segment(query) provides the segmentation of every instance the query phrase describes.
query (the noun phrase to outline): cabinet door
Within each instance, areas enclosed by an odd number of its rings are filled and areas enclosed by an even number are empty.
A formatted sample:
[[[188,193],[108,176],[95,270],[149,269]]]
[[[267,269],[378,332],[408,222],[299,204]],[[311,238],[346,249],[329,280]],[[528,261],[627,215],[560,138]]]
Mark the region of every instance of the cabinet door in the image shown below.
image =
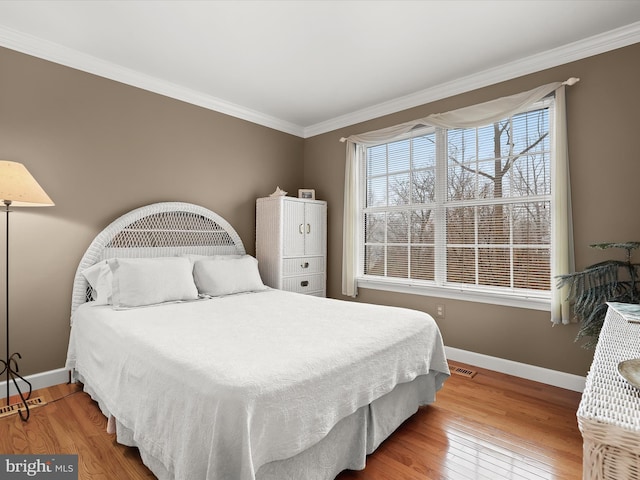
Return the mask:
[[[324,254],[325,233],[325,206],[321,204],[305,204],[305,244],[304,251],[305,255],[320,255]]]
[[[283,236],[284,240],[283,252],[285,256],[305,255],[305,233],[307,230],[307,226],[305,222],[305,204],[300,202],[284,200],[283,205],[283,216],[284,220],[283,224],[284,234]]]

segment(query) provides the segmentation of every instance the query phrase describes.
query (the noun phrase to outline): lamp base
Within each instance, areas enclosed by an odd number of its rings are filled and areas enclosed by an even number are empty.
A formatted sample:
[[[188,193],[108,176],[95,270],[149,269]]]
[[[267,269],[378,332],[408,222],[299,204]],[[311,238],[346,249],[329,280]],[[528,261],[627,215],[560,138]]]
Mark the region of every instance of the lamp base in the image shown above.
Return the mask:
[[[0,372],[0,376],[6,372],[7,399],[7,407],[11,406],[9,392],[10,382],[12,380],[20,398],[20,407],[18,410],[20,417],[23,421],[28,421],[30,414],[28,400],[30,399],[32,392],[32,386],[30,382],[21,376],[18,372],[18,367],[16,357],[21,360],[21,355],[17,352],[8,357],[6,361],[0,359],[0,364],[4,366]],[[29,393],[25,396],[21,390],[16,379],[19,379],[24,382],[29,386]],[[24,406],[24,411],[27,412],[23,414],[22,406]]]

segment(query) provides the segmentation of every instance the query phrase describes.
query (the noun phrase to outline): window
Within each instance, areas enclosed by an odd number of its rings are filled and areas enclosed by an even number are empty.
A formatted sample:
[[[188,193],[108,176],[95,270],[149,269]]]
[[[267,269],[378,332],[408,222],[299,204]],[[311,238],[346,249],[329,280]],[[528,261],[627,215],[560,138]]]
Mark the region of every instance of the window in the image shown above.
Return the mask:
[[[430,291],[437,288],[436,296],[465,297],[507,297],[549,303],[551,284],[551,135],[549,111],[554,99],[547,97],[523,112],[484,127],[458,129],[420,128],[390,142],[365,147],[361,168],[360,231],[358,285],[383,285],[388,288]]]

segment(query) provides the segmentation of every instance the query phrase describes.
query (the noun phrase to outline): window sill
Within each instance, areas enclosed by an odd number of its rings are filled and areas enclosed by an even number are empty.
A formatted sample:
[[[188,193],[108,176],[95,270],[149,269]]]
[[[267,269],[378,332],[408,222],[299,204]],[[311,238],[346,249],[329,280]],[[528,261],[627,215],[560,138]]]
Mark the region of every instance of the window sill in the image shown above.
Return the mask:
[[[358,278],[357,282],[358,288],[363,288],[435,297],[514,307],[546,311],[550,311],[550,294],[533,292],[529,294],[511,293],[500,294],[476,289],[464,288],[449,286],[441,287],[413,284],[387,278]]]

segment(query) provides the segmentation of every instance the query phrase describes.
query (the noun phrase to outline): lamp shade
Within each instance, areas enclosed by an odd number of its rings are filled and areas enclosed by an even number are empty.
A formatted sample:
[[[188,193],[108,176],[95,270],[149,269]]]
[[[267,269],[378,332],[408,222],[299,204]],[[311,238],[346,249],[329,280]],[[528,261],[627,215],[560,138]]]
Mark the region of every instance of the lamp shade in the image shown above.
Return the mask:
[[[23,164],[4,160],[0,160],[0,202],[8,203],[12,206],[52,206],[54,203],[34,178]]]

